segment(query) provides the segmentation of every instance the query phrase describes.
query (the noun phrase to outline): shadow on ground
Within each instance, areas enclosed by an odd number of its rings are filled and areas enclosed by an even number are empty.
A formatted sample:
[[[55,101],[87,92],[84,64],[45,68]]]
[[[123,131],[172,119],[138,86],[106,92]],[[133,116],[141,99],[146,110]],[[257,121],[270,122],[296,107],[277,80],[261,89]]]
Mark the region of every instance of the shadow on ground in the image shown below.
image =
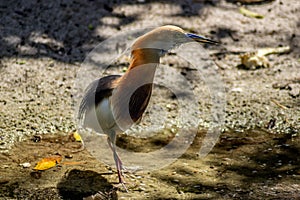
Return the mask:
[[[105,197],[108,199],[117,199],[117,195],[116,190],[114,190],[111,184],[104,178],[99,174],[95,172],[91,171],[85,171],[73,169],[65,175],[59,183],[58,182],[57,188],[59,192],[59,193],[64,200],[81,200],[90,196],[100,193]]]
[[[135,1],[86,1],[82,0],[64,1],[27,0],[19,1],[16,0],[8,2],[2,1],[0,4],[0,11],[1,15],[0,22],[0,38],[1,50],[0,57],[9,57],[13,56],[38,58],[39,57],[49,57],[60,61],[67,62],[83,61],[86,55],[94,47],[114,32],[116,33],[121,30],[121,27],[134,22],[139,18],[138,14],[125,15],[124,12],[116,11],[114,8],[123,4],[127,4],[131,6],[138,5],[151,4],[149,3],[139,3]],[[198,15],[202,8],[213,5],[210,1],[198,2],[193,3],[186,1],[167,1],[150,1],[153,3],[157,2],[162,4],[178,4],[182,10],[180,16]],[[110,30],[107,34],[105,30]]]

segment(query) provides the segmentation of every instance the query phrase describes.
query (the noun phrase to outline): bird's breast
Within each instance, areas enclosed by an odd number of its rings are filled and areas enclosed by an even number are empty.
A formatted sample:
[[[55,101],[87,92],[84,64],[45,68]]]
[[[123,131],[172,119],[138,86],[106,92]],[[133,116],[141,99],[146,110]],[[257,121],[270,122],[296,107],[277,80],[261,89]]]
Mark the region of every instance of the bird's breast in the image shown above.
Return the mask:
[[[106,130],[113,130],[117,131],[119,129],[117,125],[113,114],[111,105],[110,101],[110,97],[105,97],[99,102],[95,109],[97,118],[100,125],[104,132],[106,132]]]

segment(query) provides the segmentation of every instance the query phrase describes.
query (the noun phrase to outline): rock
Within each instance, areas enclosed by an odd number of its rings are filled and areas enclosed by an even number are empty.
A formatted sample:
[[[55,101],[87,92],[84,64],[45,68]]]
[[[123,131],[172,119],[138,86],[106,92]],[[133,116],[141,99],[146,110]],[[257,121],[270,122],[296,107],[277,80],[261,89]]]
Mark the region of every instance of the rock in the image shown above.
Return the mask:
[[[289,95],[295,98],[300,96],[300,84],[289,84],[289,86],[291,89],[291,91],[289,91]]]

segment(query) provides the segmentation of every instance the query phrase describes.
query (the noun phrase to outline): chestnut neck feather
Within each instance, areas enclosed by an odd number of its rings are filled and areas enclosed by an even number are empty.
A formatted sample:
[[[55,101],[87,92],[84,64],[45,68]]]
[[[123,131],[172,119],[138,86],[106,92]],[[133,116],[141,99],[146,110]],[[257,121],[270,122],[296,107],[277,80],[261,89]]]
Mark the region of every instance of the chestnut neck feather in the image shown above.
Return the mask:
[[[142,65],[150,63],[154,63],[158,64],[159,62],[160,57],[159,56],[159,49],[146,48],[144,49],[138,49],[132,50],[131,54],[131,60],[129,68],[128,67],[128,72],[132,69],[136,67],[138,67]]]
[[[111,105],[113,105],[113,110],[115,118],[118,124],[123,128],[128,128],[134,123],[140,120],[144,111],[146,109],[150,99],[152,91],[152,86],[156,68],[159,63],[159,49],[136,49],[132,51],[132,55],[130,65],[126,73],[119,80],[117,88],[114,91],[111,100]]]

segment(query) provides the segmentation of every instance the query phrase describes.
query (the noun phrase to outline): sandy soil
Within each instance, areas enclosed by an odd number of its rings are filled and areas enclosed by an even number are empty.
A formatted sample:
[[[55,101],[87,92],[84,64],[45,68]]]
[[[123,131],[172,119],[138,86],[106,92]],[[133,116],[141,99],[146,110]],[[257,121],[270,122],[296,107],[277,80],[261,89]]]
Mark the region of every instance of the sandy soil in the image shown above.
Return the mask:
[[[299,0],[271,1],[261,4],[246,5],[246,8],[264,15],[263,19],[249,18],[239,13],[240,4],[224,0],[162,1],[40,1],[20,1],[0,2],[0,38],[1,42],[0,63],[0,150],[0,198],[5,199],[81,199],[100,192],[94,199],[300,199],[299,131],[300,127],[300,68],[299,57],[300,53],[299,16],[300,4]],[[67,135],[76,128],[74,116],[73,86],[81,64],[89,52],[104,39],[123,31],[166,24],[177,25],[190,32],[199,33],[221,42],[222,46],[209,46],[205,48],[216,65],[224,83],[226,94],[225,122],[219,142],[208,156],[200,159],[197,154],[209,125],[211,102],[204,80],[193,76],[193,69],[173,54],[168,55],[161,61],[182,74],[195,86],[195,90],[203,94],[199,102],[201,117],[198,134],[190,147],[176,162],[157,171],[126,173],[129,193],[115,187],[117,179],[114,169],[96,160],[86,150],[76,153],[72,152],[81,147]],[[259,48],[290,46],[290,52],[284,54],[268,55],[270,67],[253,70],[246,70],[239,66],[241,53],[255,50]],[[134,151],[145,152],[166,144],[173,133],[168,131],[165,135],[142,140],[123,135],[118,138],[118,146]],[[63,162],[56,167],[41,173],[31,170],[41,158],[55,154],[62,154]],[[172,101],[172,97],[165,94],[164,89],[156,88],[153,104],[163,105]],[[115,74],[122,74],[127,61],[118,62],[110,71]],[[35,135],[42,135],[41,141],[35,142],[31,139]],[[24,168],[18,164],[29,162],[32,167]]]

